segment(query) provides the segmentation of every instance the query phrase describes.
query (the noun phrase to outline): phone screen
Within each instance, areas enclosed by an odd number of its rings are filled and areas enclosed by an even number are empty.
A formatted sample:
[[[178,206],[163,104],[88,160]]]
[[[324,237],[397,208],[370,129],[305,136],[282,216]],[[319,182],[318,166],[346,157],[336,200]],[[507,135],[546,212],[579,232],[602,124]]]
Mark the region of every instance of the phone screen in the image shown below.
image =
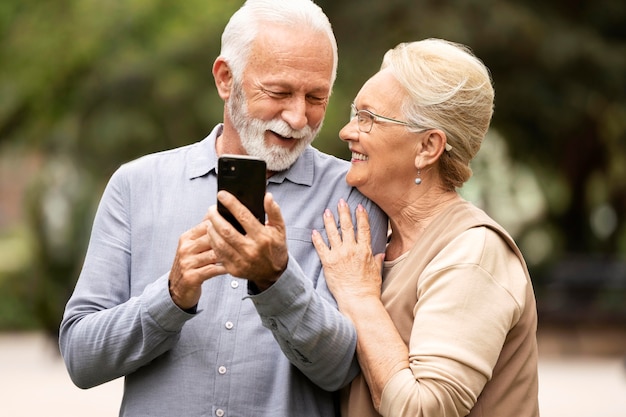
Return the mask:
[[[223,155],[218,160],[218,190],[226,190],[232,194],[253,213],[253,214],[263,225],[265,222],[265,213],[263,203],[266,187],[266,163],[261,159],[249,156],[237,155]],[[218,212],[235,227],[240,233],[245,234],[245,230],[232,214],[223,206],[218,202]]]

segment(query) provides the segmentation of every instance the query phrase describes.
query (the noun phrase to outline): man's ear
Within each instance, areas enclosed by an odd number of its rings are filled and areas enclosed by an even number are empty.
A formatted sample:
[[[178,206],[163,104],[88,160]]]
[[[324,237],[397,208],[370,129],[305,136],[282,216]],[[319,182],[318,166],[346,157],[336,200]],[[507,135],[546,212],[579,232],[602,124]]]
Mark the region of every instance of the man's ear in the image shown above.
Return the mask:
[[[215,60],[212,71],[219,96],[225,101],[230,97],[233,83],[233,78],[231,70],[226,61],[221,57],[219,57]]]

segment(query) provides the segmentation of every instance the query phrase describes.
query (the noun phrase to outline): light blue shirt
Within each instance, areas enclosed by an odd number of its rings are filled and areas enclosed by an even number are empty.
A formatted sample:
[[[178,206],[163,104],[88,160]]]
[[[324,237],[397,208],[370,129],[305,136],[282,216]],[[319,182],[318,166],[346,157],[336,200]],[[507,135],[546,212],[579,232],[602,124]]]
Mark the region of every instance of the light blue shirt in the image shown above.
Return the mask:
[[[339,199],[344,198],[353,210],[361,202],[370,214],[374,253],[382,252],[386,241],[387,221],[383,213],[356,190],[344,183],[349,163],[309,148],[288,171],[276,174],[268,180],[268,189],[279,204],[286,223],[290,257],[287,269],[274,285],[260,294],[249,295],[247,281],[227,275],[216,277],[204,282],[197,314],[187,314],[172,302],[168,289],[168,277],[180,235],[201,221],[209,206],[216,203],[216,165],[215,140],[223,128],[219,124],[205,140],[188,146],[143,157],[120,167],[110,179],[98,208],[84,265],[74,292],[67,305],[60,331],[60,348],[71,377],[78,386],[88,388],[125,375],[124,394],[120,416],[273,416],[333,416],[334,412],[332,392],[345,385],[359,372],[355,357],[356,333],[350,322],[340,314],[324,280],[321,264],[311,241],[312,229],[324,232],[323,212],[327,207],[335,213]]]

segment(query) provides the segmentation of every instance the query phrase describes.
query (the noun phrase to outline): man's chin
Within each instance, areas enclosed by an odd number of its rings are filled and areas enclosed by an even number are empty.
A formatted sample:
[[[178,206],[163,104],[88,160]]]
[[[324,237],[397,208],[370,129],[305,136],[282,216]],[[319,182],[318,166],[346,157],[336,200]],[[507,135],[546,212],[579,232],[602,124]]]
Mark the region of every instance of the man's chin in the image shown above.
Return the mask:
[[[270,157],[268,161],[266,158],[266,162],[268,171],[277,172],[284,171],[290,168],[294,164],[297,159],[292,157],[288,158],[284,158]]]
[[[293,147],[287,149],[283,146],[273,145],[267,153],[265,158],[268,168],[268,170],[276,172],[286,170],[291,167],[304,152],[308,145],[308,143],[300,142],[296,142]],[[302,139],[291,139],[295,141],[302,141]]]

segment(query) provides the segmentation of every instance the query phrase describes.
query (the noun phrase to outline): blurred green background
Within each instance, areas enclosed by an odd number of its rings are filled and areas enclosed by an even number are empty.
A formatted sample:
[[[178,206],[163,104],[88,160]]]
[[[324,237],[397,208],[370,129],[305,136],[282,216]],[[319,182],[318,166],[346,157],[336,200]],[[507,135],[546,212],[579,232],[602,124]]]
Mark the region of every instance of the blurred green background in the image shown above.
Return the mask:
[[[332,22],[339,45],[339,73],[322,132],[314,146],[347,159],[347,146],[338,139],[338,131],[348,119],[349,104],[364,81],[378,69],[383,53],[400,42],[437,36],[469,45],[491,70],[496,88],[496,108],[492,128],[473,167],[475,176],[461,191],[464,196],[485,209],[514,235],[529,263],[539,303],[540,323],[626,323],[626,3],[622,0],[558,0],[546,1],[444,0],[415,1],[399,0],[318,0]],[[210,68],[219,51],[220,35],[229,17],[244,1],[240,0],[187,0],[183,1],[3,0],[0,4],[0,330],[43,329],[55,336],[65,303],[77,278],[86,248],[94,212],[107,179],[120,164],[141,155],[195,142],[205,137],[222,117],[222,104],[215,90]]]

